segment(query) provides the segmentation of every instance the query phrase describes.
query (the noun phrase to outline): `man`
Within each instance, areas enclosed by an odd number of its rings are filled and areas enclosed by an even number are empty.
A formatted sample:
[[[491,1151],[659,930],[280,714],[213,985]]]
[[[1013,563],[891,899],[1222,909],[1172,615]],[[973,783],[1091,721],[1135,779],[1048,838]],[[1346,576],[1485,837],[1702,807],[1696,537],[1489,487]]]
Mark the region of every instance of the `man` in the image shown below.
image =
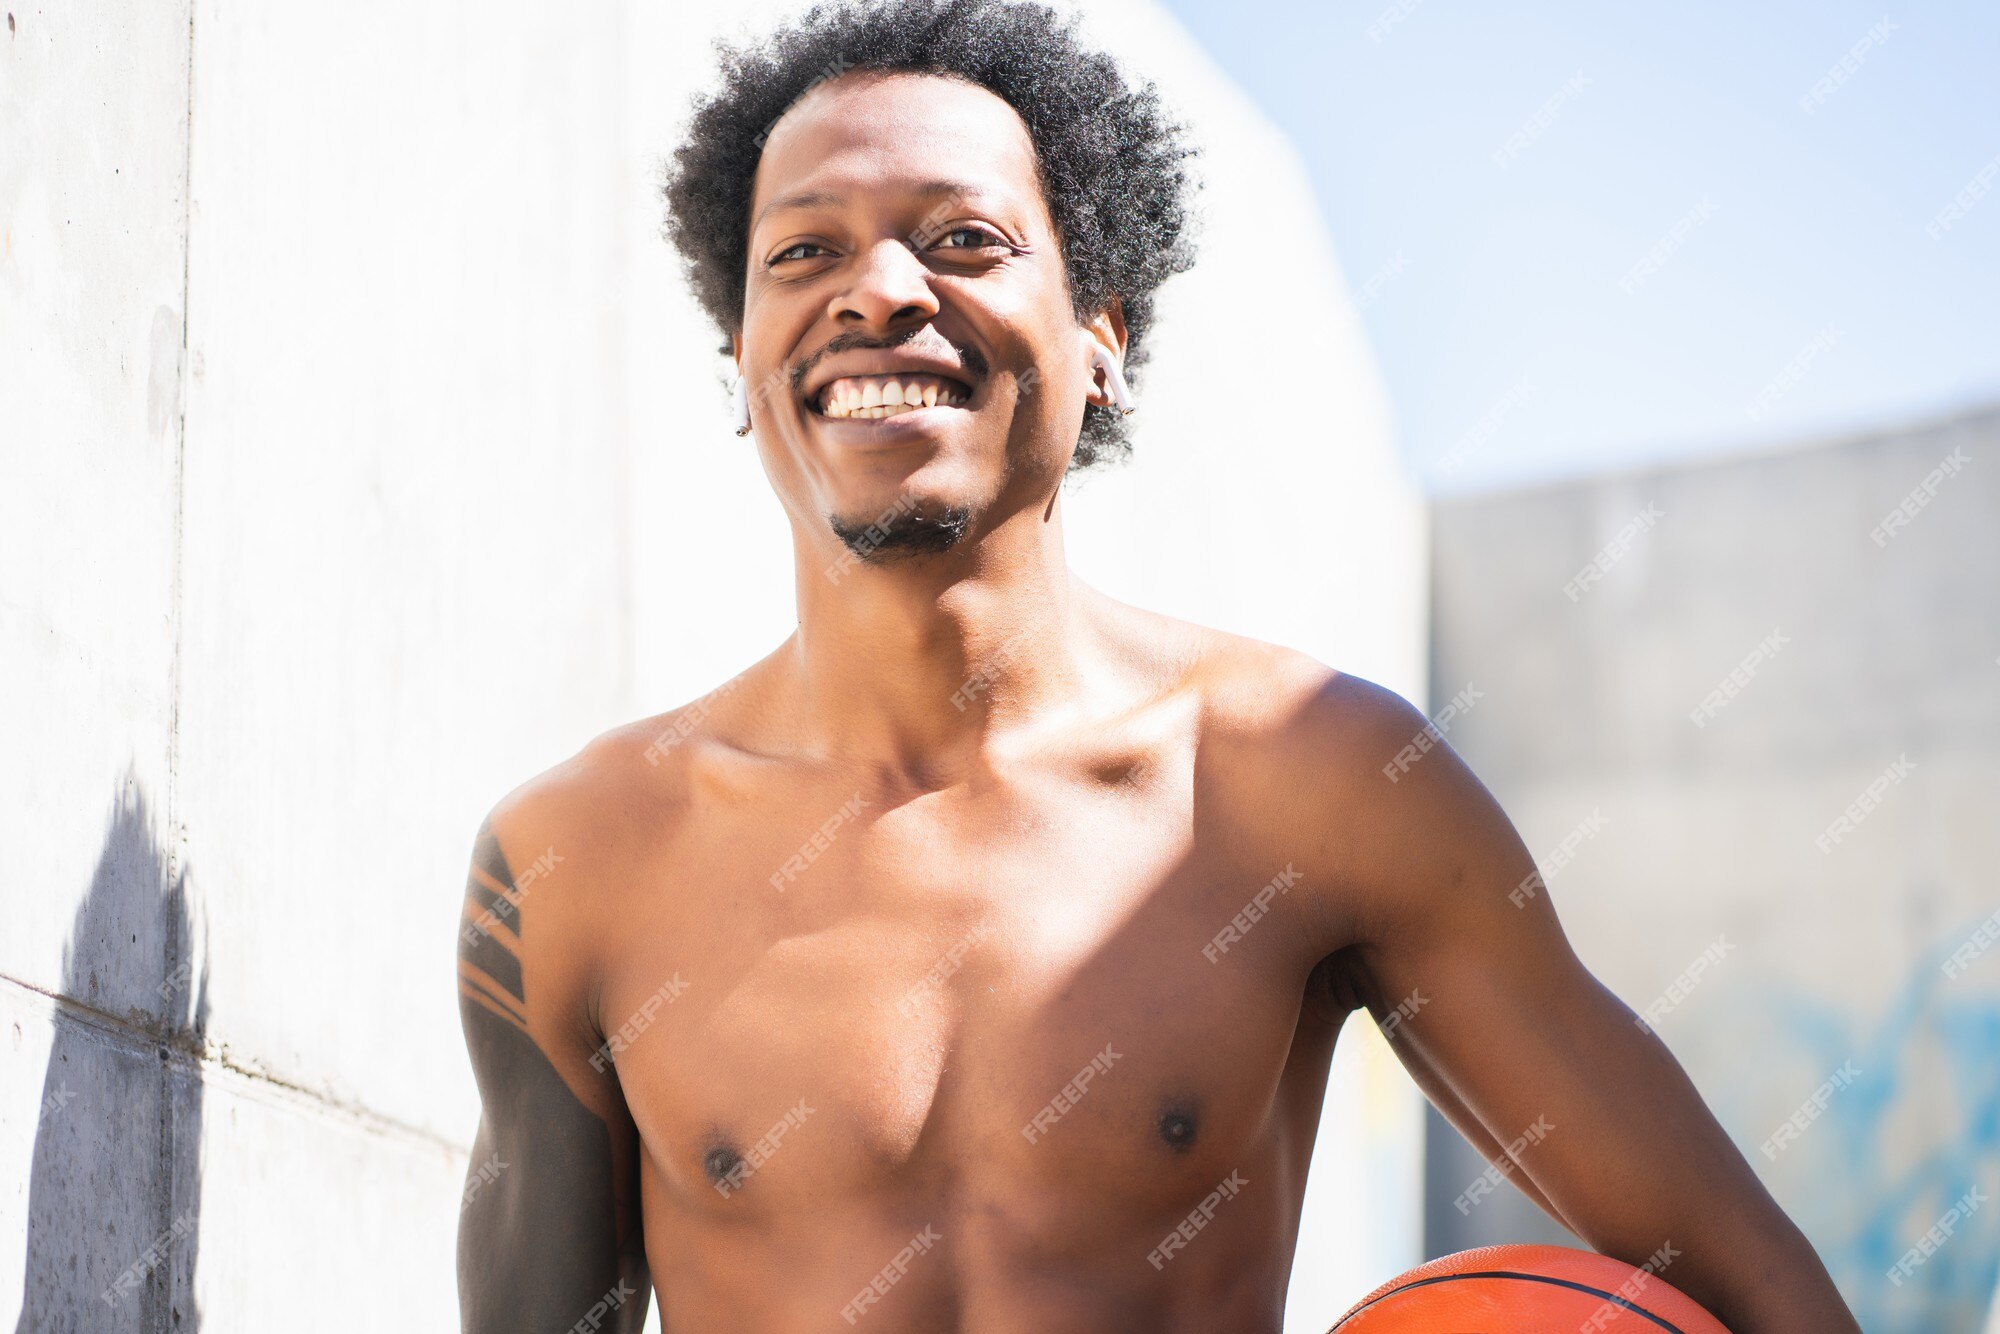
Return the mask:
[[[654,1290],[668,1331],[1215,1331],[1277,1331],[1329,1058],[1344,1019],[1366,1006],[1429,1096],[1514,1182],[1591,1246],[1634,1263],[1672,1246],[1672,1280],[1743,1334],[1855,1328],[1816,1257],[1736,1153],[1666,1049],[1572,955],[1545,894],[1513,895],[1535,868],[1502,811],[1415,709],[1390,692],[1296,653],[1119,605],[1073,578],[1064,561],[1060,485],[1067,472],[1122,452],[1122,400],[1161,281],[1187,265],[1185,146],[1149,88],[1136,93],[1046,10],[999,0],[904,2],[811,15],[763,47],[732,54],[667,183],[671,231],[739,369],[757,450],[794,530],[798,630],[775,651],[699,702],[609,733],[499,802],[478,835],[460,942],[463,1018],[484,1105],[459,1246],[465,1328],[472,1331],[637,1329]]]

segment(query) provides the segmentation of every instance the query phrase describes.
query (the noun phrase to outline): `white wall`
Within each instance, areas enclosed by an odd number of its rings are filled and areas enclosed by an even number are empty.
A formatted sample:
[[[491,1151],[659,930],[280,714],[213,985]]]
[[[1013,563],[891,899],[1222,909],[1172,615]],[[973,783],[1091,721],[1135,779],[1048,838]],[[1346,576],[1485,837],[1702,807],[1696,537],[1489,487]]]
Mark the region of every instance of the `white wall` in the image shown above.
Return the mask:
[[[0,1184],[0,1308],[39,1330],[451,1328],[454,1209],[476,1108],[457,1033],[449,945],[473,827],[495,797],[608,725],[697,695],[782,639],[793,621],[787,534],[751,450],[728,430],[713,345],[661,240],[652,180],[724,19],[687,6],[245,9],[197,0],[191,6],[87,5],[16,14],[0,61],[0,836],[14,872],[0,882]],[[1299,253],[1331,255],[1293,153],[1154,5],[1117,3],[1091,13],[1101,40],[1181,102],[1210,147],[1204,263],[1168,290],[1131,466],[1076,488],[1068,527],[1079,572],[1116,597],[1297,646],[1422,699],[1422,518],[1394,460],[1382,396],[1334,263],[1298,278]],[[1300,1264],[1302,1329],[1415,1256],[1415,1097],[1370,1032],[1339,1059]],[[1217,385],[1278,378],[1277,346],[1312,384],[1247,408]],[[183,1217],[157,1270],[110,1304],[98,1292]],[[1286,284],[1268,286],[1271,236],[1287,236]]]

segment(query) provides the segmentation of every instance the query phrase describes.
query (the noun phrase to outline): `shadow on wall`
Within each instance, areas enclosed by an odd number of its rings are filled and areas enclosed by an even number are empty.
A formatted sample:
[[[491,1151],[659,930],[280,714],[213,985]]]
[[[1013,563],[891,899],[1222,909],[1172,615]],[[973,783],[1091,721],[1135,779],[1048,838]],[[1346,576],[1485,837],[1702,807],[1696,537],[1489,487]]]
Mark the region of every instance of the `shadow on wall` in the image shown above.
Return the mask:
[[[32,1155],[22,1307],[15,1334],[101,1334],[108,1331],[195,1331],[201,1325],[191,1288],[197,1250],[202,1099],[198,1054],[207,1019],[206,965],[197,977],[188,964],[194,931],[184,875],[171,875],[145,795],[129,773],[117,794],[94,875],[72,922]]]

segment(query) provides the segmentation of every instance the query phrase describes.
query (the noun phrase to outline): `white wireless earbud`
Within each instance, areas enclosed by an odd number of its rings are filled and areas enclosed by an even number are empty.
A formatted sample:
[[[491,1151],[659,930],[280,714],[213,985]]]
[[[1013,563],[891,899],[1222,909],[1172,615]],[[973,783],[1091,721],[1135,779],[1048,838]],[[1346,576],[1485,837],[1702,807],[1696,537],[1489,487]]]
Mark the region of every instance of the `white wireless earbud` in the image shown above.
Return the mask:
[[[1137,408],[1122,372],[1119,361],[1101,345],[1093,343],[1092,354],[1093,369],[1100,369],[1105,372],[1108,391],[1121,415],[1129,415]]]

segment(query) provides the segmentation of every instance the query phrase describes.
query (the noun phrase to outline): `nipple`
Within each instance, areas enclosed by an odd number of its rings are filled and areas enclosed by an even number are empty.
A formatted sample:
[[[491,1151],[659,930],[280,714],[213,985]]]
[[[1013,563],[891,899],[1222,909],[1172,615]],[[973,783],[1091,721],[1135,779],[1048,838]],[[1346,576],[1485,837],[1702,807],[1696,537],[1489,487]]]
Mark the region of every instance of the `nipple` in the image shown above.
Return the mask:
[[[1192,1147],[1197,1133],[1197,1118],[1193,1108],[1176,1105],[1169,1108],[1160,1115],[1156,1123],[1156,1128],[1163,1141],[1176,1152],[1185,1152]]]
[[[743,1161],[739,1153],[728,1145],[718,1145],[709,1149],[702,1158],[702,1168],[713,1184],[722,1185],[741,1169]]]

